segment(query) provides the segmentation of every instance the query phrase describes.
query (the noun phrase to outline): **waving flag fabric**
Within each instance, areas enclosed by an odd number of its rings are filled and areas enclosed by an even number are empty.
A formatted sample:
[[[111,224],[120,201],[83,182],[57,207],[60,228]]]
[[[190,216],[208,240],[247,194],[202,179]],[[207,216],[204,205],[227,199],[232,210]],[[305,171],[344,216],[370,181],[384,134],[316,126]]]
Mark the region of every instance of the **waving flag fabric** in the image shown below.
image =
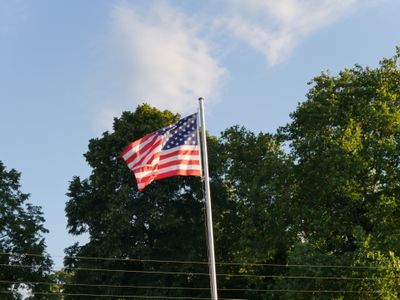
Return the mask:
[[[134,172],[137,182],[139,191],[142,191],[152,181],[177,175],[188,176],[201,176],[201,166],[200,149],[198,135],[197,118],[197,114],[192,114],[169,126],[147,135],[140,139],[135,141],[126,147],[121,154],[130,169]]]

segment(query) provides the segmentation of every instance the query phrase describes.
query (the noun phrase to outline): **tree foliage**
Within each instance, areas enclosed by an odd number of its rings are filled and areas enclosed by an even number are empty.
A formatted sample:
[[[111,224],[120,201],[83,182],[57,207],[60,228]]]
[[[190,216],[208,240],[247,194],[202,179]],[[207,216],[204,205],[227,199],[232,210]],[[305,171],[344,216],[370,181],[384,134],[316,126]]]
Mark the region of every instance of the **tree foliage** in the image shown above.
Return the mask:
[[[235,263],[234,267],[227,270],[221,269],[225,273],[243,275],[238,281],[233,278],[221,278],[219,284],[223,287],[234,289],[238,287],[249,290],[260,289],[272,289],[276,281],[272,279],[285,273],[279,268],[272,268],[259,264],[286,264],[287,255],[295,237],[290,229],[292,222],[290,211],[291,187],[293,183],[292,168],[292,161],[282,150],[276,138],[269,134],[260,133],[256,134],[243,128],[236,126],[223,131],[219,140],[219,160],[217,174],[222,184],[228,192],[225,196],[234,207],[227,216],[224,212],[218,214],[215,227],[220,238],[217,242],[217,246],[226,245],[222,248],[226,255],[220,255],[221,261]],[[251,292],[240,292],[223,293],[223,297],[254,299],[264,299],[267,295]],[[229,223],[234,226],[234,230],[225,230],[226,226],[222,221],[228,216],[234,219]],[[266,277],[258,277],[253,275],[263,275]]]
[[[400,195],[400,72],[397,67],[400,52],[391,59],[384,59],[378,68],[356,66],[352,69],[345,69],[336,76],[324,73],[314,79],[306,100],[292,115],[293,122],[283,129],[291,146],[293,158],[296,162],[294,169],[296,187],[292,202],[295,209],[293,216],[301,242],[297,244],[289,258],[289,262],[301,263],[307,261],[316,264],[343,265],[353,265],[373,257],[383,262],[393,258],[397,261],[400,249],[399,239]],[[362,286],[374,286],[369,282],[365,284],[349,280],[340,280],[335,283],[327,281],[317,283],[301,283],[302,288],[307,287],[311,289],[362,290]],[[321,274],[328,275],[333,274],[350,277],[355,271],[350,269],[338,268]],[[359,276],[370,277],[375,275],[364,270],[356,272]],[[378,284],[374,294],[374,300],[378,298],[383,285]],[[300,287],[300,283],[288,286]],[[333,295],[326,295],[327,300]]]
[[[22,299],[22,291],[30,291],[32,295],[31,299],[51,299],[35,293],[49,291],[48,286],[39,285],[31,282],[39,282],[48,281],[52,263],[45,251],[46,247],[43,235],[48,231],[43,227],[44,219],[40,207],[34,206],[28,202],[30,195],[20,192],[20,173],[13,169],[7,171],[3,163],[0,160],[0,265],[0,292],[10,292],[10,294],[1,293],[1,299]],[[25,282],[23,285],[18,282]],[[32,255],[24,255],[27,253]],[[25,266],[33,266],[28,268]]]
[[[128,259],[161,260],[188,260],[195,261],[204,260],[206,253],[203,220],[203,206],[200,182],[198,178],[187,177],[166,179],[152,184],[141,194],[137,190],[134,176],[119,156],[125,146],[148,133],[168,125],[178,120],[179,116],[167,111],[162,112],[147,105],[140,105],[134,113],[126,112],[119,119],[115,119],[112,133],[105,132],[101,138],[93,139],[89,142],[89,151],[84,155],[92,170],[92,174],[87,178],[82,180],[78,177],[73,178],[70,184],[68,195],[70,199],[66,207],[69,231],[73,234],[89,233],[90,241],[84,245],[74,245],[67,249],[69,256],[114,257],[126,260],[106,261],[102,260],[98,261],[71,259],[66,261],[66,266],[84,268],[100,268],[126,270],[168,271],[183,272],[187,271],[196,272],[186,264],[173,265],[136,261],[132,261]],[[152,274],[76,271],[72,282],[81,283],[140,286],[146,285],[157,286],[181,285],[190,287],[194,284],[207,284],[207,279],[193,283],[190,276],[166,276],[162,274]],[[96,294],[128,294],[138,295],[164,293],[178,295],[172,291],[158,291],[129,288],[124,289],[76,287],[65,288],[74,292],[84,291]],[[199,270],[203,272],[207,270],[206,266]]]
[[[306,99],[291,115],[292,121],[275,134],[255,133],[238,126],[228,128],[218,137],[208,136],[214,227],[218,273],[227,275],[217,276],[221,297],[255,299],[399,299],[400,222],[400,73],[398,67],[399,51],[394,57],[382,60],[378,68],[356,66],[342,71],[336,77],[325,71],[313,79]],[[209,291],[200,289],[209,287],[208,277],[194,273],[208,273],[207,265],[188,263],[164,263],[147,260],[207,261],[203,198],[201,180],[193,177],[175,177],[154,182],[141,193],[137,191],[134,176],[118,155],[127,144],[181,118],[168,111],[160,111],[147,105],[141,105],[133,112],[126,112],[114,120],[113,131],[91,140],[85,157],[93,171],[86,180],[75,176],[70,183],[66,210],[69,232],[76,235],[86,233],[90,236],[88,244],[71,246],[66,251],[70,257],[65,262],[71,283],[97,284],[109,286],[65,286],[65,292],[81,293],[183,297],[209,297]],[[132,271],[136,273],[90,271],[91,267]],[[152,286],[160,289],[123,288],[117,289],[109,285]],[[116,260],[85,259],[81,257],[116,257]],[[165,275],[162,271],[185,273]],[[174,287],[178,289],[170,290],[161,287]],[[159,272],[151,274],[136,271]],[[181,287],[198,289],[189,291]]]
[[[76,177],[71,181],[68,194],[70,198],[66,207],[69,231],[74,234],[88,233],[91,239],[87,244],[71,246],[66,252],[72,257],[83,256],[117,257],[126,261],[86,261],[82,259],[70,259],[65,262],[67,267],[91,268],[96,267],[133,270],[176,271],[208,274],[207,264],[164,264],[133,262],[128,259],[174,260],[181,261],[207,261],[203,196],[200,177],[176,177],[154,182],[142,193],[138,193],[134,177],[119,156],[120,152],[128,143],[177,120],[179,116],[166,111],[162,112],[147,105],[140,105],[134,113],[124,112],[120,119],[115,119],[112,133],[105,132],[101,138],[91,140],[85,157],[92,168],[92,173],[89,178],[82,180]],[[257,136],[242,128],[234,127],[224,132],[222,140],[209,136],[208,141],[214,219],[218,261],[232,261],[241,262],[250,257],[257,259],[250,251],[251,247],[263,246],[258,255],[260,259],[271,261],[284,260],[286,246],[283,240],[275,238],[270,246],[254,239],[258,233],[271,239],[269,223],[286,236],[285,230],[280,230],[280,218],[268,218],[278,210],[282,210],[283,202],[278,201],[284,196],[274,193],[279,188],[276,182],[269,184],[263,181],[276,171],[276,179],[283,175],[287,180],[287,166],[281,169],[280,158],[283,154],[270,135],[261,134]],[[127,273],[113,274],[99,274],[99,272],[77,271],[71,280],[77,282],[135,285],[168,286],[203,288],[209,286],[208,276],[166,276],[161,274],[154,276]],[[185,291],[147,290],[148,295],[193,296],[209,295],[208,289],[191,292]],[[82,291],[97,293],[115,293],[116,289],[82,287]],[[119,289],[118,293],[143,295],[144,290],[133,289]],[[220,272],[246,271],[237,266],[220,266]],[[228,281],[222,279],[220,285],[230,287],[239,282],[246,285],[248,280]],[[244,197],[250,188],[254,190],[251,195]],[[251,175],[245,166],[254,167]],[[275,252],[275,245],[280,245],[280,249]],[[257,233],[253,226],[260,226]],[[262,183],[257,191],[253,188]],[[74,293],[80,288],[73,286]],[[258,220],[252,217],[258,214]]]

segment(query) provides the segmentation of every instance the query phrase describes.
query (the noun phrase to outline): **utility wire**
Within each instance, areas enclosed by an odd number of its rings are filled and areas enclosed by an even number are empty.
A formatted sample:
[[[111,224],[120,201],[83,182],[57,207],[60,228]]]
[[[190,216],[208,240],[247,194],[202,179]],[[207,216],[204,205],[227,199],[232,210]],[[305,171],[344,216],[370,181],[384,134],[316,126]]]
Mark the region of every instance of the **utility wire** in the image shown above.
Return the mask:
[[[250,263],[242,262],[244,263],[222,262],[217,263],[217,265],[245,266],[268,267],[282,267],[286,268],[290,267],[309,268],[330,268],[363,269],[378,269],[378,267],[372,266],[357,266],[335,265],[316,265],[294,264],[283,264],[261,263]],[[52,256],[55,257],[62,257],[66,259],[96,260],[113,261],[131,262],[152,263],[159,263],[182,264],[191,264],[208,265],[208,262],[204,261],[193,261],[171,260],[160,260],[144,259],[122,258],[102,257],[80,256]],[[21,256],[46,257],[46,256],[37,254],[25,253],[1,252],[0,251],[0,255]]]
[[[169,287],[157,286],[130,285],[120,285],[100,284],[78,283],[69,283],[49,282],[45,282],[37,281],[39,282],[27,281],[18,281],[0,280],[0,283],[17,284],[21,284],[44,285],[49,285],[72,286],[93,287],[116,288],[130,288],[143,289],[178,290],[187,290],[200,291],[204,290],[209,291],[209,287],[177,287],[173,286]]]
[[[207,273],[187,272],[165,271],[157,271],[135,270],[125,270],[117,269],[95,268],[90,268],[78,267],[76,268],[68,268],[68,270],[88,271],[103,272],[109,272],[130,273],[136,273],[151,274],[172,275],[177,275],[198,276],[209,276],[209,274]],[[33,265],[16,265],[4,264],[0,264],[0,266],[9,267],[31,268],[36,266]]]
[[[153,263],[158,263],[191,264],[196,264],[207,265],[208,263],[209,262],[193,261],[189,261],[167,260],[160,260],[144,259],[124,258],[102,257],[80,256],[52,256],[67,259],[71,259],[94,260],[115,261],[130,262]],[[40,257],[45,257],[45,256],[37,254],[24,253],[0,252],[0,255],[10,255],[10,256],[14,255]]]
[[[153,299],[182,299],[205,300],[210,300],[210,298],[194,297],[187,297],[177,296],[173,297],[167,296],[159,296],[137,295],[116,295],[100,294],[78,293],[60,293],[38,292],[34,292],[35,295],[70,296],[102,297],[123,298],[130,298]],[[294,290],[274,289],[269,290],[264,290],[264,292],[279,293],[325,293],[323,294],[332,293],[337,294],[339,293],[344,294],[342,293],[365,294],[365,293],[372,294],[377,294],[383,292],[378,290],[368,291],[341,290]],[[221,300],[247,300],[240,298],[218,298]],[[0,291],[0,294],[13,294],[13,291]]]
[[[268,275],[246,274],[238,274],[220,273],[216,276],[223,277],[234,277],[257,278],[265,278],[288,279],[303,279],[326,280],[379,280],[386,279],[388,278],[370,277],[345,277],[325,276],[291,275]],[[166,271],[157,271],[135,270],[122,270],[116,269],[94,268],[84,268],[78,267],[76,268],[68,268],[71,270],[85,271],[104,272],[134,273],[150,274],[169,275],[201,276],[209,276],[209,273],[186,272]],[[31,268],[35,266],[30,265],[18,265],[0,264],[0,266],[6,267],[25,268]],[[395,276],[390,278],[396,279],[400,277]]]
[[[103,297],[114,298],[127,298],[148,299],[179,299],[184,300],[188,299],[201,300],[210,300],[210,298],[192,297],[179,297],[159,296],[137,295],[111,295],[105,294],[73,293],[60,293],[38,292],[34,292],[35,295],[61,296],[70,296],[91,297],[98,297],[105,298]],[[0,294],[15,294],[11,291],[0,291]],[[223,299],[226,300],[234,300],[234,299]],[[239,300],[240,299],[236,299],[235,300]]]
[[[143,289],[176,290],[184,290],[188,291],[191,290],[195,291],[204,290],[209,290],[209,287],[201,287],[197,288],[185,287],[174,287],[146,286],[124,285],[112,285],[102,284],[62,283],[42,282],[20,281],[16,281],[0,280],[0,283],[17,284],[47,285],[73,286],[92,287],[118,288],[132,288]],[[302,293],[309,292],[332,293],[365,293],[368,291],[344,290],[346,291],[336,290],[296,290],[274,289],[257,289],[235,288],[218,288],[218,290],[223,292],[227,291],[248,292],[304,292]],[[381,291],[372,291],[378,293]]]

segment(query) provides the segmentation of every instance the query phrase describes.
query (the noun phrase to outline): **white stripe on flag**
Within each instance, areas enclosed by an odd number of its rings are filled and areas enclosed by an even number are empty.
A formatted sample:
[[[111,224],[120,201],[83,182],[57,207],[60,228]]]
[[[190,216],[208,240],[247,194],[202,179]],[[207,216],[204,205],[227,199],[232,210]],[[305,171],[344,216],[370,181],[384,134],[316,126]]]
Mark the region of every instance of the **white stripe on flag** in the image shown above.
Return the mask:
[[[200,165],[187,165],[179,164],[181,165],[176,165],[159,169],[158,168],[157,174],[161,174],[176,170],[201,170]],[[148,170],[150,171],[136,172],[135,173],[136,178],[141,178],[146,177],[154,173],[154,170]]]
[[[129,157],[133,155],[137,152],[144,148],[147,144],[152,142],[154,139],[158,137],[158,135],[153,135],[149,137],[145,140],[146,141],[140,143],[136,146],[131,149],[126,153],[123,155],[123,159],[125,160],[129,159]],[[143,137],[142,139],[144,139]]]
[[[141,165],[145,165],[149,159],[150,158],[152,157],[154,153],[160,152],[161,150],[162,145],[160,143],[160,145],[153,149],[151,147],[148,149],[142,154],[137,157],[131,162],[128,165],[128,166],[131,170],[133,167],[137,167],[134,165],[139,161],[143,159]],[[153,142],[155,143],[159,142],[162,138],[163,137],[158,136],[158,138]]]
[[[170,157],[164,159],[160,159],[160,164],[164,164],[172,161],[179,160],[199,160],[199,155],[178,155]]]
[[[196,150],[200,151],[200,147],[197,145],[181,145],[183,146],[175,147],[170,149],[164,150],[161,151],[161,156],[164,155],[166,155],[173,152],[180,151],[191,151]]]

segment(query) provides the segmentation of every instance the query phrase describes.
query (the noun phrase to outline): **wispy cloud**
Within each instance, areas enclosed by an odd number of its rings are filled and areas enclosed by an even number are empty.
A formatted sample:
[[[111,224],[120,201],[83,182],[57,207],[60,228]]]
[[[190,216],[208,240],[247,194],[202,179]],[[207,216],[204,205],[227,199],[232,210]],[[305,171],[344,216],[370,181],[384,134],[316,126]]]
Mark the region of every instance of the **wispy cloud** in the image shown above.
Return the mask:
[[[176,2],[170,1],[135,2],[133,6],[125,1],[113,6],[109,36],[106,39],[109,51],[103,57],[102,68],[99,72],[103,78],[98,78],[90,98],[98,99],[98,121],[100,129],[110,129],[113,117],[117,116],[124,110],[133,110],[137,104],[145,102],[162,109],[167,109],[184,114],[195,110],[198,96],[206,97],[212,104],[216,101],[227,76],[228,72],[220,63],[216,53],[223,55],[236,48],[231,46],[239,43],[250,47],[262,54],[271,67],[288,60],[298,45],[305,41],[310,35],[336,22],[360,7],[377,0],[221,0],[217,1],[205,0],[202,4],[198,4],[196,13],[180,10],[172,6]]]
[[[211,54],[212,48],[211,42],[201,37],[199,29],[182,13],[160,2],[156,2],[146,10],[142,8],[131,6],[125,3],[115,6],[112,13],[112,37],[110,41],[112,48],[112,53],[119,58],[111,61],[115,65],[111,68],[111,74],[107,77],[110,83],[114,82],[114,99],[102,106],[102,123],[106,122],[108,127],[111,122],[110,116],[117,116],[123,110],[134,109],[137,104],[145,102],[155,106],[160,109],[169,109],[175,112],[187,113],[196,109],[198,96],[206,97],[211,102],[215,102],[221,86],[225,71]]]
[[[282,0],[278,1],[272,0],[249,0],[245,1],[237,0],[231,0],[224,2],[229,8],[229,15],[222,15],[218,22],[220,27],[228,30],[231,35],[243,41],[264,55],[269,64],[273,65],[278,64],[288,59],[296,46],[312,33],[325,27],[333,23],[354,9],[361,0]]]

